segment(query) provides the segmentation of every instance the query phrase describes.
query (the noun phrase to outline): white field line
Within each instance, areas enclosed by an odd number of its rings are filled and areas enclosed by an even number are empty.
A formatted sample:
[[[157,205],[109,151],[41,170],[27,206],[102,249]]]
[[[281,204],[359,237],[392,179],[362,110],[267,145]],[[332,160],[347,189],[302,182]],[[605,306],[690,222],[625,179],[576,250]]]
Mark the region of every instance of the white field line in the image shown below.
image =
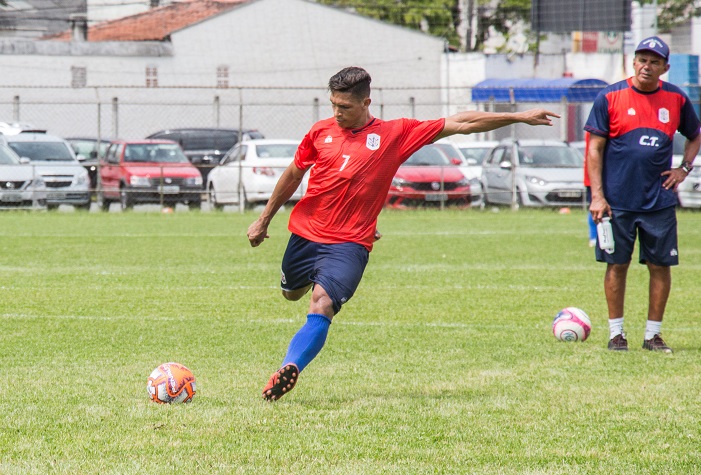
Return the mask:
[[[447,328],[472,329],[511,328],[512,324],[500,324],[480,322],[475,323],[421,321],[410,322],[382,321],[364,322],[335,319],[333,325],[357,327],[382,327],[405,328]],[[123,321],[137,320],[142,321],[187,321],[189,317],[143,316],[145,315],[127,316],[63,315],[42,316],[16,313],[0,314],[0,319],[11,320],[56,319],[68,320]],[[245,319],[236,321],[237,324],[263,325],[282,325],[299,324],[304,320],[304,315],[300,314],[298,318]],[[669,332],[698,332],[698,327],[675,327]],[[550,327],[551,319],[544,319],[542,325],[537,326]]]
[[[437,231],[404,231],[392,232],[391,236],[467,236],[516,235],[520,236],[525,235],[543,235],[542,229],[535,228],[529,229],[481,230]],[[196,238],[223,237],[227,238],[238,237],[245,238],[245,233],[128,233],[104,233],[106,234],[93,235],[93,237],[105,238],[109,237],[130,238],[166,238],[170,237],[179,238],[183,237]],[[11,238],[24,237],[35,238],[54,237],[79,238],[83,239],[91,235],[83,233],[42,233],[0,232],[0,237],[13,237]],[[569,230],[555,231],[549,230],[548,235],[584,235],[583,231],[579,229],[573,229]]]

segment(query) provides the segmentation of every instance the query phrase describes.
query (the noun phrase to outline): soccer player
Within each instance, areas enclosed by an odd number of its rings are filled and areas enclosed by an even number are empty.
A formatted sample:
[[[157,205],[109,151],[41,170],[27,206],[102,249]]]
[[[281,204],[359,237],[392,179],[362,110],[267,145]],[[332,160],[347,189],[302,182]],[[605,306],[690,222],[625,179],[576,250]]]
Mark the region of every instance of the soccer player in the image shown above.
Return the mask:
[[[268,236],[267,229],[276,212],[294,193],[307,171],[311,169],[306,195],[292,209],[288,226],[291,236],[282,260],[281,279],[282,294],[287,300],[297,301],[313,288],[306,322],[292,339],[282,365],[271,377],[262,394],[264,400],[275,401],[294,388],[299,375],[324,346],[332,319],[353,295],[359,284],[376,238],[376,225],[392,180],[399,166],[414,152],[423,146],[450,135],[484,132],[515,123],[534,125],[552,125],[552,117],[560,117],[546,110],[536,109],[515,113],[464,112],[445,118],[423,121],[406,118],[386,121],[374,117],[370,112],[370,75],[361,67],[347,67],[331,77],[328,84],[333,117],[317,122],[303,139],[290,166],[283,172],[270,199],[258,219],[249,226],[247,235],[252,247],[259,246]]]
[[[652,351],[673,352],[661,337],[661,326],[671,287],[671,267],[678,264],[676,205],[675,190],[692,169],[694,160],[701,145],[700,124],[689,98],[680,88],[660,80],[660,76],[669,70],[669,48],[659,37],[651,37],[642,41],[636,49],[633,63],[634,73],[632,77],[608,86],[597,96],[585,127],[590,134],[588,168],[592,194],[590,208],[591,215],[597,224],[606,215],[610,216],[615,247],[611,254],[596,247],[596,260],[607,264],[604,287],[608,308],[610,335],[608,350],[626,351],[628,346],[623,329],[624,303],[627,275],[637,235],[639,243],[639,263],[647,265],[649,276],[649,304],[643,348]],[[677,130],[687,138],[682,165],[671,169],[674,135]]]

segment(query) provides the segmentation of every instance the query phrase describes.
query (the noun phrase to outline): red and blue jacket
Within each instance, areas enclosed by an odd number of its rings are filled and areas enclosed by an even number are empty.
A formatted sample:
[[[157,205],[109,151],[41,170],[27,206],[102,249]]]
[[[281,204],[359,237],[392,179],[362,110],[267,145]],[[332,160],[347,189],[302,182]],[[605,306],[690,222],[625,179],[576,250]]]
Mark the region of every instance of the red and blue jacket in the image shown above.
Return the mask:
[[[635,88],[630,78],[611,85],[600,92],[595,100],[584,130],[607,139],[603,157],[602,181],[604,196],[612,209],[639,212],[655,211],[676,205],[675,191],[663,189],[662,184],[666,178],[660,174],[672,167],[673,139],[676,130],[692,141],[699,134],[700,122],[687,95],[678,86],[662,81],[654,92],[644,92]]]

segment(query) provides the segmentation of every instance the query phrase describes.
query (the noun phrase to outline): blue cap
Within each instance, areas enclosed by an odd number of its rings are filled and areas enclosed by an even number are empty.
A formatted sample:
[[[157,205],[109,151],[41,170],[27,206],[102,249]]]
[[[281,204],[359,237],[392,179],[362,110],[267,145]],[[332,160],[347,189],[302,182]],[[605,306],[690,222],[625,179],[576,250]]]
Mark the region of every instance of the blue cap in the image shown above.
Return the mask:
[[[634,52],[637,53],[643,51],[648,51],[656,54],[660,56],[666,60],[668,60],[670,51],[668,46],[663,40],[656,36],[654,36],[642,40]]]

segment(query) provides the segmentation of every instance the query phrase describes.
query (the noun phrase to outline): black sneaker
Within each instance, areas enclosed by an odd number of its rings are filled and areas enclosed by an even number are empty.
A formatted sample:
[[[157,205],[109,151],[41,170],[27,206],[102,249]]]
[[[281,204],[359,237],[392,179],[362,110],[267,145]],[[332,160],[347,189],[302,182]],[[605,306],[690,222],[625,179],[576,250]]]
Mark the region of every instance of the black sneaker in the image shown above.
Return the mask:
[[[276,401],[293,389],[297,381],[299,371],[296,365],[292,363],[288,363],[273,374],[262,392],[263,399],[270,401]]]
[[[628,351],[628,346],[627,341],[623,334],[618,334],[608,341],[608,350],[617,351]]]
[[[660,334],[656,334],[649,340],[644,340],[643,348],[652,351],[659,351],[665,353],[673,353],[672,349],[666,345]]]

